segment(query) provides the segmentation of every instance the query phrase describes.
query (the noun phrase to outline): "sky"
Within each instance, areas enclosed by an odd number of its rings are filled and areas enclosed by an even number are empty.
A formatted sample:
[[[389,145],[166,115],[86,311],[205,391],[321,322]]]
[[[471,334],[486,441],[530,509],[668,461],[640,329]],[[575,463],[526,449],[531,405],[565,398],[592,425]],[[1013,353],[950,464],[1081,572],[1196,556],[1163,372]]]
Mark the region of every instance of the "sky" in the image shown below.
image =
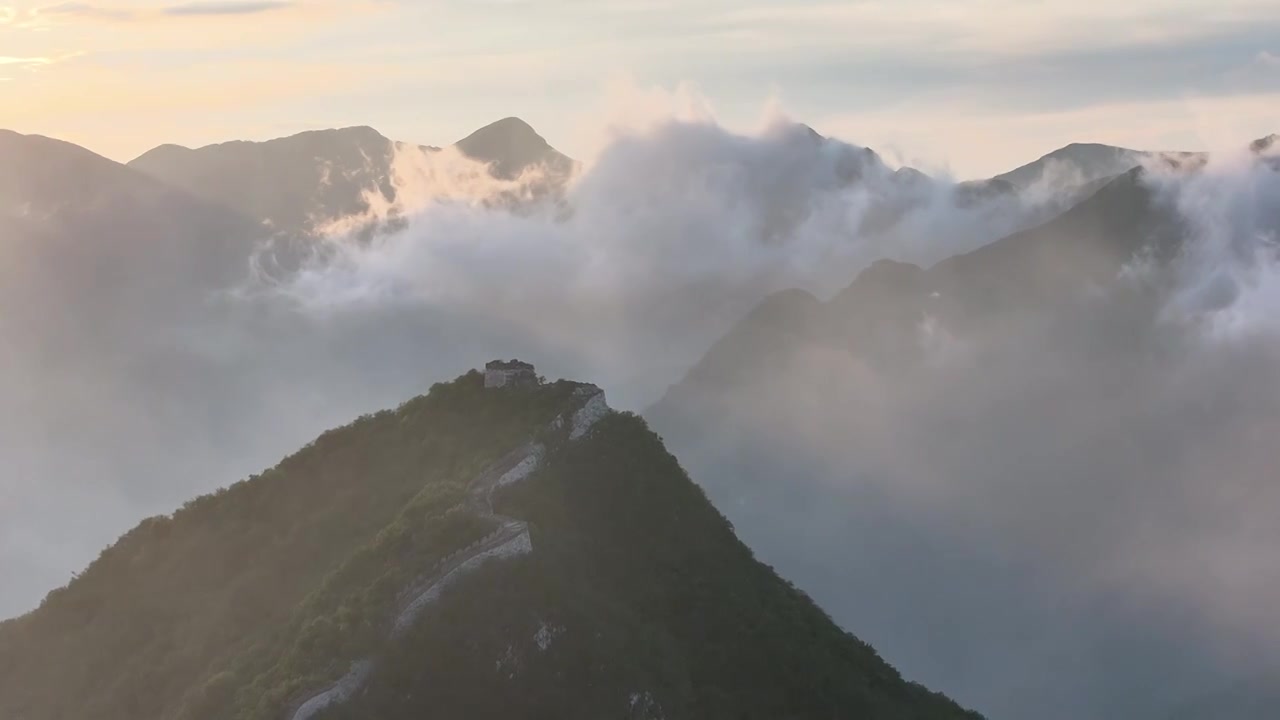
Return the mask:
[[[581,131],[620,78],[641,87],[693,87],[727,126],[751,126],[769,106],[846,141],[875,148],[888,158],[964,178],[998,173],[1073,141],[1095,141],[1148,149],[1199,149],[1280,131],[1280,10],[1273,0],[900,0],[896,2],[791,0],[100,0],[83,2],[0,0],[0,127],[66,139],[123,162],[164,141],[194,146],[232,139],[266,139],[322,127],[369,125],[398,140],[444,145],[501,116],[520,115],[559,148],[579,158],[588,151]]]

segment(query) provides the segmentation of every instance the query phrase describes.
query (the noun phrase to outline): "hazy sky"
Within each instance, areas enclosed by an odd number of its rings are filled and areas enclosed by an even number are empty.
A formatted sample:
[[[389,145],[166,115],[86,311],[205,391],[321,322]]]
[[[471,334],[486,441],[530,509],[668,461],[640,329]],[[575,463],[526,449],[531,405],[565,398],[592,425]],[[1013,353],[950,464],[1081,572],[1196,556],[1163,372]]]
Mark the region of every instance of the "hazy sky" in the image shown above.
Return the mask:
[[[585,153],[578,130],[620,77],[641,87],[691,84],[729,126],[752,126],[766,107],[779,103],[790,115],[825,132],[926,167],[969,177],[1003,170],[1071,141],[1090,140],[1141,147],[1195,149],[1280,131],[1280,9],[1273,0],[899,0],[895,2],[712,0],[103,0],[86,2],[0,0],[0,127],[61,137],[124,161],[163,141],[194,145],[234,138],[262,139],[320,127],[368,124],[397,139],[442,144],[498,117],[519,114],[570,155]]]

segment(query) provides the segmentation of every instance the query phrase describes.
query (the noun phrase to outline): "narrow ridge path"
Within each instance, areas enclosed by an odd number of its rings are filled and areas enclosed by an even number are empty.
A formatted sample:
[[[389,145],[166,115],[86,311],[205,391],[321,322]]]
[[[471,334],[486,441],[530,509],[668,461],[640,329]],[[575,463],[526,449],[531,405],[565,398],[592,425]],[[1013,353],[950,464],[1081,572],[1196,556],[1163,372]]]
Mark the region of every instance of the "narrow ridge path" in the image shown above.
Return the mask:
[[[492,505],[492,495],[497,489],[525,480],[540,467],[548,450],[542,443],[530,442],[509,453],[484,470],[472,480],[462,506],[480,516],[498,522],[498,528],[483,538],[443,558],[420,580],[411,585],[402,596],[401,610],[397,613],[389,637],[390,641],[399,638],[414,624],[425,609],[439,598],[446,588],[492,559],[514,557],[530,553],[534,550],[526,521],[496,513]],[[376,668],[376,659],[364,658],[354,662],[348,672],[328,687],[298,703],[286,717],[290,720],[311,720],[316,714],[333,705],[344,703],[361,690]],[[585,398],[573,416],[569,437],[572,442],[582,438],[598,420],[611,411],[605,400],[603,391],[593,386],[582,386],[575,391],[575,397]],[[562,417],[552,422],[552,428],[562,427]]]

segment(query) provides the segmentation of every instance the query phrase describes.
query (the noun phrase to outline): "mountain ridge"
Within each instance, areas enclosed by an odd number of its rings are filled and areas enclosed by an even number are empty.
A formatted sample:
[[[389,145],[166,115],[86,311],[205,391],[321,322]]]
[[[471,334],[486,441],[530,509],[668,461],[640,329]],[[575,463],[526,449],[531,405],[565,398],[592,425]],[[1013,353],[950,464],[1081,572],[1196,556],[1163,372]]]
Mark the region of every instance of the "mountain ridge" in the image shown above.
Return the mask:
[[[302,142],[309,139],[320,138],[347,137],[391,141],[379,131],[369,125],[356,125],[331,128],[319,128],[261,140],[252,140],[234,139],[206,144],[194,147],[173,143],[164,143],[144,152],[125,163],[129,165],[141,162],[148,156],[158,152],[182,151],[189,152],[199,152],[241,146],[257,146],[285,142]],[[420,146],[426,149],[439,150],[436,146]]]
[[[395,157],[407,148],[430,154],[441,151],[439,147],[412,145],[391,140],[373,128],[361,125],[335,129],[312,130],[263,141],[234,140],[193,149],[171,144],[158,146],[130,161],[129,166],[196,194],[226,205],[279,231],[310,233],[322,230],[329,222],[370,212],[373,202],[394,206],[398,196]],[[499,179],[513,180],[531,168],[541,168],[548,176],[534,191],[557,193],[574,170],[574,162],[554,149],[526,123],[513,116],[482,127],[454,145],[463,154],[488,165],[491,173]]]
[[[87,711],[100,720],[240,718],[254,720],[376,716],[392,720],[420,716],[424,710],[473,718],[508,717],[516,707],[529,717],[611,715],[645,720],[718,717],[828,717],[839,712],[882,718],[978,718],[941,696],[905,681],[869,647],[836,627],[810,600],[757,561],[639,417],[610,411],[598,387],[567,381],[506,389],[485,389],[483,375],[474,371],[400,406],[324,434],[271,470],[191,502],[172,516],[148,519],[104,551],[100,559],[26,616],[0,624],[0,714],[20,720],[43,720]]]
[[[1269,423],[1280,399],[1252,388],[1274,381],[1275,346],[1210,337],[1214,316],[1183,297],[1203,238],[1177,192],[1221,179],[1197,163],[1173,162],[1161,168],[1136,167],[1103,181],[1088,197],[1053,219],[927,266],[885,259],[872,263],[824,302],[800,291],[772,294],[742,316],[645,415],[757,552],[811,591],[841,623],[856,627],[923,681],[998,717],[1163,717],[1183,693],[1207,698],[1192,710],[1265,707],[1266,694],[1234,699],[1210,692],[1234,672],[1254,673],[1199,654],[1181,619],[1152,619],[1143,601],[1116,600],[1111,586],[1064,608],[1056,589],[1086,586],[1091,573],[1125,575],[1142,561],[1114,570],[1107,561],[1116,546],[1160,564],[1181,562],[1161,554],[1156,539],[1129,535],[1132,517],[1160,518],[1148,500],[1221,480],[1243,496],[1269,486],[1267,466],[1251,460],[1267,448],[1247,439],[1249,423]],[[1231,362],[1259,375],[1237,381],[1260,404],[1186,420],[1179,410],[1201,405],[1200,384],[1185,382],[1187,365]],[[1277,229],[1274,210],[1215,219],[1268,237]],[[975,658],[998,675],[1021,673],[1039,686],[1026,692],[969,672]],[[892,587],[877,602],[850,590],[850,577],[873,574]],[[1197,454],[1241,460],[1221,474],[1187,460]],[[932,600],[939,574],[976,587]],[[1222,399],[1234,382],[1197,376]],[[1202,508],[1181,497],[1172,503],[1185,517]],[[985,644],[993,632],[1010,639],[1006,646]],[[1211,575],[1217,564],[1202,560],[1194,571]],[[1174,693],[1153,684],[1176,676]],[[1274,190],[1275,175],[1253,187]],[[1097,529],[1097,536],[1080,537],[1079,527]],[[1252,169],[1276,168],[1258,157]],[[1135,597],[1150,591],[1135,579]]]

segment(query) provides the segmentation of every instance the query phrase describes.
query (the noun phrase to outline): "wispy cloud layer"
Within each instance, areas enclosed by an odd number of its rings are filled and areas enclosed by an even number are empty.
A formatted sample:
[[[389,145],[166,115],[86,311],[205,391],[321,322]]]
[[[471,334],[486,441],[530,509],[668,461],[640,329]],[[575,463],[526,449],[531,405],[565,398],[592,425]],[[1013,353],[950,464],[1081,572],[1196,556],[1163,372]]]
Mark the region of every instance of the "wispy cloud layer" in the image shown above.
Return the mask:
[[[48,18],[61,16],[68,17],[79,17],[96,19],[119,20],[126,20],[134,17],[134,12],[126,9],[97,6],[92,4],[77,2],[68,2],[36,9],[31,15],[35,18]]]
[[[260,1],[258,2],[197,2],[181,4],[167,7],[162,10],[163,14],[171,16],[211,16],[234,15],[250,15],[290,8],[295,3],[282,1]]]
[[[0,25],[7,24],[26,29],[31,29],[77,21],[138,21],[158,19],[254,15],[293,8],[298,4],[289,0],[212,0],[204,2],[191,2],[161,5],[141,6],[134,4],[69,2],[33,7],[22,10],[13,7],[0,9]]]
[[[0,56],[0,66],[7,65],[30,66],[37,66],[51,64],[54,59],[41,57],[22,57]]]
[[[729,124],[742,125],[769,96],[778,95],[800,118],[880,118],[910,110],[907,126],[976,108],[998,125],[1019,124],[1037,155],[1071,141],[1054,117],[1121,105],[1167,106],[1188,100],[1220,105],[1219,116],[1239,98],[1280,94],[1277,60],[1280,20],[1271,1],[1224,0],[1210,9],[1192,0],[1125,2],[1047,0],[1032,7],[1013,0],[911,0],[898,3],[758,0],[610,1],[473,2],[448,0],[427,3],[378,0],[76,0],[60,3],[18,0],[0,10],[0,41],[7,55],[43,58],[70,48],[86,52],[127,86],[97,100],[106,113],[124,113],[155,92],[189,94],[169,76],[175,69],[205,85],[283,85],[298,66],[312,66],[318,74],[361,72],[359,83],[336,83],[325,92],[278,100],[253,98],[220,113],[226,124],[214,128],[207,118],[153,114],[137,133],[161,141],[201,144],[307,123],[324,125],[374,124],[391,136],[428,141],[460,135],[496,117],[519,113],[571,154],[581,154],[563,108],[590,101],[611,77],[624,73],[647,85],[695,81]],[[94,138],[92,123],[102,112],[73,115],[38,110],[80,103],[92,82],[85,62],[75,72],[44,73],[40,87],[17,81],[6,91],[32,120],[24,129],[77,139],[120,159],[148,150],[147,144],[113,133],[114,148]],[[922,153],[933,139],[928,160],[970,177],[1000,170],[1011,158],[981,156],[962,138],[943,147],[933,128],[903,143]],[[1179,147],[1207,147],[1194,123],[1183,123],[1176,133]],[[199,24],[199,32],[174,32],[174,23]],[[857,144],[878,143],[875,137],[848,135]],[[252,65],[252,77],[236,74]]]

